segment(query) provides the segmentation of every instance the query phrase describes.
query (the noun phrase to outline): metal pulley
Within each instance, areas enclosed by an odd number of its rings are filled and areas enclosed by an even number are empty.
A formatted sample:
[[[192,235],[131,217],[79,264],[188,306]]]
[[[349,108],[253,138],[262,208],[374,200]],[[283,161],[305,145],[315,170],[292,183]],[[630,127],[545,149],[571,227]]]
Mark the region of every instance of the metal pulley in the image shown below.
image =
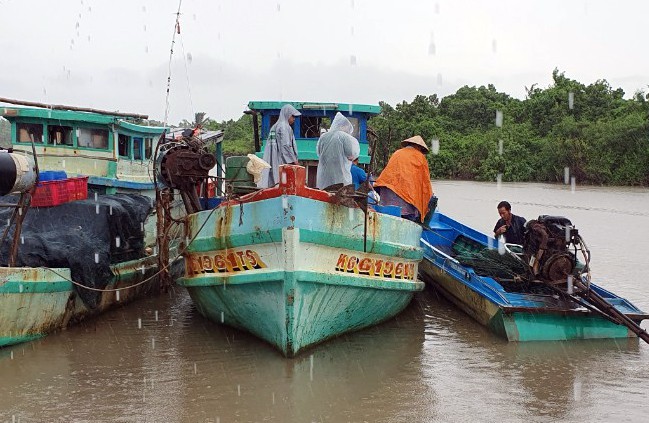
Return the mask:
[[[12,193],[25,193],[32,189],[36,181],[36,173],[33,159],[29,156],[22,154],[6,151],[0,151],[0,196]]]

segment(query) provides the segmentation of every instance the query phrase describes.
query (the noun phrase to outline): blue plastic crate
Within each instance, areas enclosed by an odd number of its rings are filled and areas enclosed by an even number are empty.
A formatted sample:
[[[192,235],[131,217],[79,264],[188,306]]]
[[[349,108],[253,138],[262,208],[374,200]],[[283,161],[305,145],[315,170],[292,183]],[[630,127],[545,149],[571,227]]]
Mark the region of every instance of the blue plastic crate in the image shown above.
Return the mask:
[[[62,171],[43,171],[39,172],[39,181],[43,182],[48,181],[62,180],[67,179],[67,175],[66,172],[61,170]]]

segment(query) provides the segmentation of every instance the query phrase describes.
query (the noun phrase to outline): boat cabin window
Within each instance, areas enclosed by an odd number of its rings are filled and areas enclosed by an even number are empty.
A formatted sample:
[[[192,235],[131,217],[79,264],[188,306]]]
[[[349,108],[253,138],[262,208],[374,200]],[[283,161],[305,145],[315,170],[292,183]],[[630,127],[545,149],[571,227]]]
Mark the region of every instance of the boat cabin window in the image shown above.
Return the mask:
[[[300,134],[300,138],[319,138],[321,128],[330,128],[330,119],[326,117],[316,116],[306,116],[302,115],[301,118]]]
[[[119,133],[118,138],[118,155],[121,157],[130,157],[130,148],[131,138],[128,136]]]
[[[72,134],[73,128],[68,126],[52,125],[48,125],[48,135],[47,140],[48,144],[57,145],[62,145],[73,146],[73,139]]]
[[[17,142],[23,142],[30,143],[33,137],[34,143],[43,143],[43,124],[16,123]]]
[[[77,131],[77,143],[78,147],[94,148],[99,149],[108,149],[108,130],[101,129],[79,128]]]
[[[354,129],[352,135],[352,136],[358,140],[360,139],[359,136],[360,136],[359,119],[357,118],[347,116],[347,118],[351,123],[352,124]]]
[[[136,160],[141,160],[143,159],[142,155],[143,149],[143,139],[141,138],[134,138],[136,137],[132,138],[133,142],[133,159]]]
[[[153,145],[153,139],[151,138],[145,138],[144,141],[144,158],[146,159],[150,159],[152,155]]]
[[[269,120],[270,122],[270,127],[272,128],[273,125],[278,121],[279,117],[279,115],[271,115]]]

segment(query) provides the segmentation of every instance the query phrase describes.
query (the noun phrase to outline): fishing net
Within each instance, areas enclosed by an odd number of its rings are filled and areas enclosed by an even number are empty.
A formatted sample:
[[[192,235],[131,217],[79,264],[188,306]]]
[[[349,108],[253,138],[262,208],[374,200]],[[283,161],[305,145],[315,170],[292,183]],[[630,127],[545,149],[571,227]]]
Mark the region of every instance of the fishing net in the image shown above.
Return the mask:
[[[16,262],[16,267],[36,267],[69,268],[73,280],[87,286],[95,288],[105,288],[114,276],[109,265],[144,257],[144,234],[143,225],[153,206],[151,198],[138,195],[117,194],[100,196],[96,200],[92,199],[70,202],[54,207],[30,208],[23,223]],[[8,234],[0,245],[0,266],[7,266],[15,225],[11,225]],[[74,286],[77,292],[87,306],[93,309],[97,306],[101,293]],[[14,210],[9,208],[0,208],[0,231],[3,233]],[[0,197],[0,203],[16,203],[16,197]]]

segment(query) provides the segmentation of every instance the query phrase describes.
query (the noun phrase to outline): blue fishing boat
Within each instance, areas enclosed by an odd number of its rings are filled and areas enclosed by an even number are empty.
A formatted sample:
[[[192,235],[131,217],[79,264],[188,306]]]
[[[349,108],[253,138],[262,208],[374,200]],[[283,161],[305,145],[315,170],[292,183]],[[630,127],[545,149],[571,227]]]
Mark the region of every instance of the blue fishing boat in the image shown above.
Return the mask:
[[[199,312],[212,321],[245,330],[272,344],[289,358],[309,347],[341,334],[371,326],[394,316],[407,306],[415,292],[423,289],[424,283],[417,280],[418,265],[423,256],[419,242],[422,227],[399,217],[367,208],[367,195],[354,192],[353,185],[334,192],[313,189],[317,156],[315,152],[321,120],[340,111],[355,118],[361,133],[361,153],[367,163],[366,119],[370,112],[378,113],[378,106],[342,105],[311,103],[291,103],[302,112],[293,128],[298,146],[298,159],[306,166],[286,165],[279,167],[279,184],[259,191],[251,184],[224,190],[230,194],[214,209],[195,210],[191,200],[187,202],[185,261],[186,275],[177,281],[187,289]],[[249,107],[262,116],[262,134],[268,131],[274,116],[278,115],[283,103],[252,102]],[[183,182],[182,169],[169,167],[161,170],[161,180],[192,196],[183,186],[191,187],[197,176],[186,175],[188,183]],[[226,183],[239,182],[248,177],[244,160],[227,158]],[[171,147],[160,162],[175,163],[174,152],[186,152],[194,147],[183,148]],[[237,168],[234,173],[229,165],[234,162]]]
[[[528,256],[520,246],[503,244],[437,211],[420,239],[425,256],[419,268],[422,278],[441,294],[481,324],[509,341],[541,341],[604,338],[622,338],[639,336],[646,340],[646,333],[637,325],[649,316],[625,299],[589,281],[586,268],[580,266],[570,252],[563,251],[547,259],[536,275],[529,276],[526,264]],[[556,221],[566,223],[566,218],[547,219],[557,228]],[[570,236],[576,236],[576,230],[568,224]],[[560,244],[567,244],[562,234]]]

